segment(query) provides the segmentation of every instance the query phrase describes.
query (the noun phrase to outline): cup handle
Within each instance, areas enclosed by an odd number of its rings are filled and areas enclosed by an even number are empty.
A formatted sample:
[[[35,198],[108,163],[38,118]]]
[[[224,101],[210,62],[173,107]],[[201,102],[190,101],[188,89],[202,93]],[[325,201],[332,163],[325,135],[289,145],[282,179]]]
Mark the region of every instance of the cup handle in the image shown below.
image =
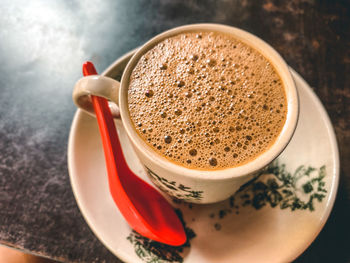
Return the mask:
[[[109,101],[109,106],[111,110],[113,117],[120,118],[120,113],[118,105],[119,103],[119,91],[120,83],[114,79],[100,75],[90,75],[82,78],[75,84],[72,97],[73,97],[73,101],[76,105],[78,107],[94,117],[95,115],[94,109],[92,104],[91,95],[102,97]]]

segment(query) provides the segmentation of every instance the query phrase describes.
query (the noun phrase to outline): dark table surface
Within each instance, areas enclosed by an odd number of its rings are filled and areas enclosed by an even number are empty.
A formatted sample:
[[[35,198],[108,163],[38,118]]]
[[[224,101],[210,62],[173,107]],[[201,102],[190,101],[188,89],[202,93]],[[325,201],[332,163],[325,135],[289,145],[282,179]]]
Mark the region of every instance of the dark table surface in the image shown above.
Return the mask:
[[[285,59],[315,90],[329,114],[337,136],[340,152],[341,171],[339,189],[334,208],[323,230],[310,247],[298,258],[295,262],[350,262],[350,153],[349,146],[350,128],[350,2],[329,0],[268,1],[244,0],[221,1],[139,0],[97,1],[67,0],[39,1],[3,0],[0,4],[0,221],[0,243],[64,262],[120,262],[100,242],[93,234],[85,222],[79,211],[71,189],[67,167],[67,143],[71,122],[76,109],[71,100],[72,86],[81,76],[81,63],[86,60],[92,60],[101,72],[117,58],[126,52],[140,45],[153,36],[167,29],[184,24],[203,22],[223,23],[244,29],[260,37],[272,45]]]

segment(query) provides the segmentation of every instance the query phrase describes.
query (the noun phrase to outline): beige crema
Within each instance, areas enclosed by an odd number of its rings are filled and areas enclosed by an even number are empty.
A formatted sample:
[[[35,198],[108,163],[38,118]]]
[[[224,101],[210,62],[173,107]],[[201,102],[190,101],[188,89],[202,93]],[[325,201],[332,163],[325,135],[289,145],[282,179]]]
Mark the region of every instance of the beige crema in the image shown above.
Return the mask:
[[[223,169],[242,165],[258,157],[272,145],[280,133],[286,120],[287,106],[285,91],[280,77],[269,61],[260,53],[248,45],[239,41],[231,36],[216,32],[190,32],[177,35],[159,43],[142,56],[131,74],[128,95],[129,114],[136,130],[140,137],[156,152],[170,161],[188,168],[204,170]]]

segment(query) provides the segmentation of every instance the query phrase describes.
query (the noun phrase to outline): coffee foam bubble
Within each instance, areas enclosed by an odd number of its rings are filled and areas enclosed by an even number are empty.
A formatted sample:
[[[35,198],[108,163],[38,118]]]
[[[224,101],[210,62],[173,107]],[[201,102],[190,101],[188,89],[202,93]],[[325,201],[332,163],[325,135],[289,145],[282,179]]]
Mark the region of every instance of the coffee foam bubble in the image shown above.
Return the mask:
[[[258,52],[249,46],[229,36],[220,33],[206,32],[180,34],[165,40],[157,45],[142,56],[131,75],[128,96],[129,113],[135,128],[141,138],[159,154],[176,163],[189,168],[209,170],[233,167],[241,165],[254,159],[268,149],[276,139],[285,123],[287,108],[284,88],[280,78],[269,61]]]

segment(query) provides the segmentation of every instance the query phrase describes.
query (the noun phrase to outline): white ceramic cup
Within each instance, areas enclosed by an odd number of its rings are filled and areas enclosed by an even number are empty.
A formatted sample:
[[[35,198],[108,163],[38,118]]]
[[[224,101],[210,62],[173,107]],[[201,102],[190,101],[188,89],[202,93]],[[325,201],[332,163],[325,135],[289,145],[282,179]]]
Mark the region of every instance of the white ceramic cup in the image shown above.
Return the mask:
[[[270,46],[259,38],[245,31],[229,26],[214,24],[196,24],[178,27],[165,32],[154,37],[137,50],[125,68],[120,83],[113,79],[102,75],[84,77],[76,83],[73,93],[73,100],[78,107],[90,114],[94,115],[90,95],[102,96],[119,106],[111,109],[114,116],[119,117],[119,111],[124,126],[131,142],[139,158],[151,179],[161,190],[176,198],[195,203],[211,203],[220,201],[228,198],[233,194],[244,184],[252,179],[281,153],[292,138],[298,119],[299,107],[298,96],[295,84],[287,65],[278,53]],[[163,40],[177,34],[192,31],[209,31],[222,32],[232,36],[254,48],[267,58],[277,71],[284,85],[287,99],[287,118],[283,128],[273,145],[255,159],[245,164],[235,167],[224,169],[207,171],[192,169],[173,163],[157,153],[141,139],[133,125],[129,115],[128,104],[128,93],[129,79],[133,69],[141,57],[154,46]]]

